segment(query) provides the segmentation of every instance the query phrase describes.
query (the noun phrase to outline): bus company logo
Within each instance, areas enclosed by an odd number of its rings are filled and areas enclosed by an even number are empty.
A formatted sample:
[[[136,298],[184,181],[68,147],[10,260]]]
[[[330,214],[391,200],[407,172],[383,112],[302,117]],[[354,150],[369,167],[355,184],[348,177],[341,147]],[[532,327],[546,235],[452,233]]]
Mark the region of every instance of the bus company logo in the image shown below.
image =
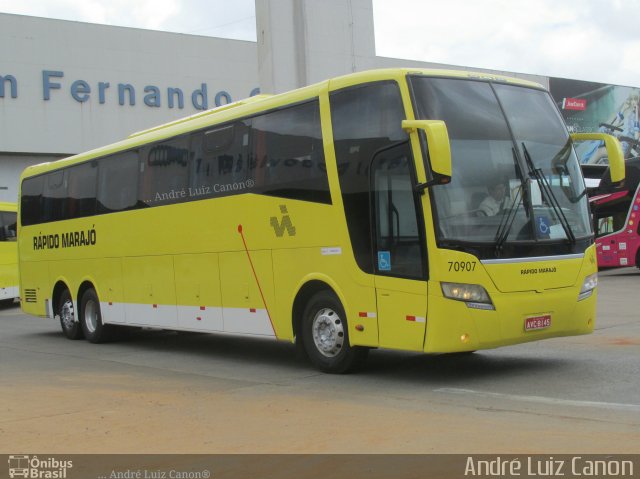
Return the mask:
[[[21,477],[31,479],[64,479],[68,478],[67,471],[73,467],[73,461],[69,460],[60,460],[50,457],[43,459],[38,458],[38,456],[20,455],[9,455],[8,462],[8,470],[10,479]]]
[[[567,98],[563,98],[562,107],[563,110],[569,110],[584,111],[587,107],[587,103],[586,99]]]
[[[280,205],[279,207],[282,215],[284,215],[281,220],[274,216],[270,218],[270,224],[273,228],[276,236],[279,237],[284,237],[285,230],[289,236],[296,236],[296,229],[291,220],[287,209],[286,205]]]

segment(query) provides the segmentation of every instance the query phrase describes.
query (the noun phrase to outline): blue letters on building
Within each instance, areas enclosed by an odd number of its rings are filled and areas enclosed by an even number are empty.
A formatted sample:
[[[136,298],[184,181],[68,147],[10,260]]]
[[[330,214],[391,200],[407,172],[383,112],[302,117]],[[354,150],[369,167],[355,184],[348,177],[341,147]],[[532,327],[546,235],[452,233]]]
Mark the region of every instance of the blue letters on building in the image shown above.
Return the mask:
[[[89,102],[96,93],[99,105],[117,101],[120,106],[136,106],[136,90],[144,92],[143,102],[147,107],[158,108],[166,105],[171,109],[175,108],[184,109],[185,104],[184,99],[185,93],[181,88],[169,87],[163,90],[159,87],[154,85],[146,85],[141,88],[128,83],[119,83],[110,91],[111,83],[102,81],[93,86],[85,80],[79,79],[75,80],[69,84],[65,82],[65,75],[63,71],[51,70],[42,70],[42,97],[44,101],[52,101],[63,92],[55,91],[67,89],[72,98],[79,103]],[[0,100],[9,97],[13,99],[18,99],[18,80],[14,75],[6,74],[0,74]],[[199,110],[205,110],[209,108],[210,98],[208,94],[208,87],[207,83],[201,83],[199,88],[194,89],[191,93],[191,102],[194,109]],[[213,102],[216,107],[233,102],[232,97],[227,91],[220,90],[213,97]],[[248,96],[253,96],[260,93],[260,88],[254,88]]]
[[[3,75],[5,76],[0,75],[0,98],[5,98],[5,84],[9,84],[11,98],[17,98],[18,94],[17,86],[17,82],[16,78],[12,75]]]

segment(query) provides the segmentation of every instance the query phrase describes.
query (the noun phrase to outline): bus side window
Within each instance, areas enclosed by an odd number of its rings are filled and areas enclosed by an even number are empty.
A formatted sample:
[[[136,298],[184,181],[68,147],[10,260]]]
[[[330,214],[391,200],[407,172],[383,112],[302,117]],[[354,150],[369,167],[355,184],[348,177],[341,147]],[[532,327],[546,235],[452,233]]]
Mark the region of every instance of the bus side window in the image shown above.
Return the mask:
[[[161,143],[149,145],[141,149],[140,158],[139,200],[148,206],[157,206],[176,203],[188,200],[189,170],[189,137],[185,135]]]
[[[0,212],[0,242],[15,241],[15,217],[9,216],[13,213],[7,212]],[[15,216],[15,213],[12,214]]]
[[[98,203],[97,208],[99,214],[115,212],[128,210],[136,208],[137,204],[138,168],[139,170],[138,154],[136,150],[116,154],[110,157],[100,159],[98,169]]]
[[[331,202],[325,163],[320,122],[319,104],[317,100],[308,102],[251,118],[251,158],[249,178],[254,181],[257,192],[267,195],[330,204]]]
[[[373,208],[375,219],[375,250],[388,252],[391,262],[386,270],[379,269],[378,273],[411,278],[421,278],[424,274],[420,229],[418,224],[417,201],[413,186],[414,181],[411,174],[410,147],[405,144],[376,154],[372,163],[372,172]]]
[[[49,173],[45,176],[45,181],[43,199],[43,216],[42,221],[45,222],[57,221],[65,219],[67,214],[67,202],[68,170],[63,169]]]
[[[79,218],[94,215],[96,211],[96,200],[97,178],[98,169],[96,160],[85,163],[68,168],[68,176],[67,218]]]
[[[17,213],[13,212],[9,212],[4,214],[4,227],[6,232],[6,236],[9,241],[16,240],[17,236]]]
[[[192,135],[190,145],[191,169],[189,199],[196,200],[214,196],[223,196],[236,193],[246,192],[245,186],[248,158],[248,127],[245,121],[239,121],[202,132],[198,132]]]
[[[405,117],[398,85],[394,82],[380,82],[333,92],[330,98],[335,151],[341,190],[348,230],[356,262],[363,272],[374,273],[374,259],[371,234],[373,230],[370,207],[370,171],[372,162],[377,151],[406,140],[408,135],[401,129],[401,122]]]
[[[42,222],[43,212],[42,208],[43,204],[43,192],[45,176],[43,175],[25,179],[22,183],[21,190],[21,225],[26,226],[40,223]]]

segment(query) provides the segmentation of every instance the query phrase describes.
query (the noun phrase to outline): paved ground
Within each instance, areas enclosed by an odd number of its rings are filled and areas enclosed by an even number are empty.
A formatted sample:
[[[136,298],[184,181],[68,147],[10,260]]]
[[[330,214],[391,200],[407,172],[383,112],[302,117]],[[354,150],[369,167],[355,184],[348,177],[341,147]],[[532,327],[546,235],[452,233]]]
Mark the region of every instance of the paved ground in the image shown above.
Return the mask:
[[[599,313],[595,334],[589,336],[562,338],[478,353],[463,357],[430,356],[373,350],[364,370],[356,375],[338,376],[320,374],[296,355],[295,348],[289,344],[207,335],[186,335],[157,331],[142,331],[118,343],[98,345],[64,339],[56,322],[24,316],[16,306],[0,308],[0,452],[99,453],[380,453],[639,453],[640,439],[640,315],[639,310],[640,272],[634,268],[601,273]]]

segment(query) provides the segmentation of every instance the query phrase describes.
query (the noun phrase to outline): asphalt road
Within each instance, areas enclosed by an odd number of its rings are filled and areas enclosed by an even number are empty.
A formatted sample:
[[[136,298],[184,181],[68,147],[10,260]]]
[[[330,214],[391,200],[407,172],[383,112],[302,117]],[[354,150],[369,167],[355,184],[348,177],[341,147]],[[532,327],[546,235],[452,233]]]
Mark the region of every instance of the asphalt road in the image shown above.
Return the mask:
[[[180,334],[162,331],[139,331],[116,343],[99,345],[64,339],[57,322],[24,316],[17,305],[0,308],[0,452],[10,454],[44,451],[55,453],[447,453],[481,454],[640,453],[640,271],[629,268],[601,273],[596,330],[593,335],[550,340],[455,357],[376,350],[371,353],[364,369],[356,374],[341,376],[320,374],[296,354],[295,346],[285,343],[200,334]]]

